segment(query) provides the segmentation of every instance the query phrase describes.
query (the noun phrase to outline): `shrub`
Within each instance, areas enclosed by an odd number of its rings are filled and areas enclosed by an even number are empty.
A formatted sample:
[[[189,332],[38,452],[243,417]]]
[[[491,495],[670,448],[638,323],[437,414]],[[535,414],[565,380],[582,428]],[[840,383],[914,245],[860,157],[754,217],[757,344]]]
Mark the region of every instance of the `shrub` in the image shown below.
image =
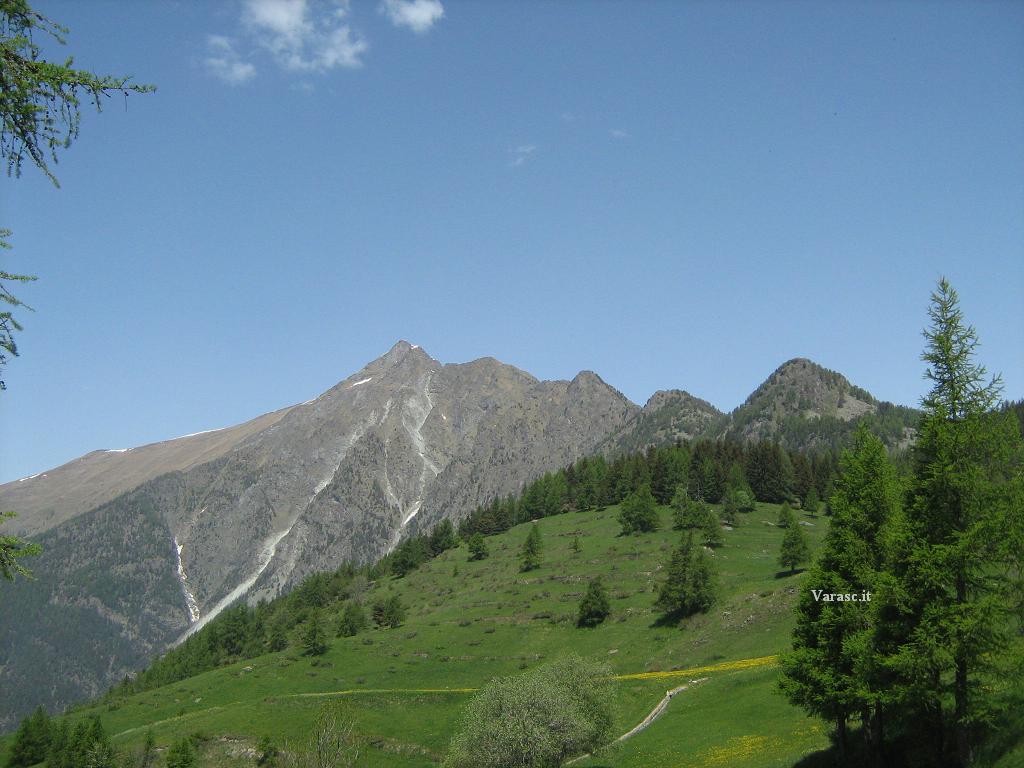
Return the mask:
[[[445,764],[446,768],[545,768],[562,765],[568,758],[591,751],[603,743],[612,726],[612,696],[614,690],[608,680],[606,668],[572,655],[522,674],[492,681],[467,704],[460,730],[453,740]]]

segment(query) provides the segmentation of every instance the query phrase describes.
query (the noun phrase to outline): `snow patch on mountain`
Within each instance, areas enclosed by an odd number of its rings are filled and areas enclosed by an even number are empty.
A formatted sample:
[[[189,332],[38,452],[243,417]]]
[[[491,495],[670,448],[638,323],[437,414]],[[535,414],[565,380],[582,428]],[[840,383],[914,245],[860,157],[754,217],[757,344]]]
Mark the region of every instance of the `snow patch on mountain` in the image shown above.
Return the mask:
[[[253,573],[213,606],[209,612],[193,624],[179,639],[175,644],[179,644],[199,630],[220,613],[245,595],[266,569],[275,555],[278,544],[288,535],[298,518],[298,516],[283,530],[264,541],[257,557],[257,566]]]
[[[177,573],[183,590],[190,619],[190,623],[194,624],[200,617],[200,611],[197,600],[189,588],[187,576],[184,570],[181,554],[183,549],[183,545],[175,536],[174,541],[176,550],[177,566]]]

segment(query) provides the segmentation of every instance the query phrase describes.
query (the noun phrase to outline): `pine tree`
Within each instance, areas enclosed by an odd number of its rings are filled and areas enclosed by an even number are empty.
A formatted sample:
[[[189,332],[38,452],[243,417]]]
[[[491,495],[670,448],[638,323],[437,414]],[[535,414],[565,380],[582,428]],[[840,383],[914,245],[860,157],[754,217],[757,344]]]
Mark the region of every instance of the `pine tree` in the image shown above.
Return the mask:
[[[753,494],[747,490],[741,489],[735,492],[735,497],[739,512],[744,513],[748,513],[753,512],[756,508]]]
[[[327,638],[322,626],[320,618],[318,614],[314,614],[307,626],[301,641],[304,655],[311,656],[318,656],[324,654],[328,648]]]
[[[691,613],[706,613],[715,603],[717,599],[717,576],[714,568],[703,549],[697,548],[694,553],[690,571],[690,585],[689,608]]]
[[[789,568],[791,574],[795,572],[797,566],[809,560],[810,556],[809,547],[804,533],[801,526],[794,521],[790,512],[791,518],[785,529],[780,549],[779,562],[782,567]]]
[[[690,587],[690,570],[693,554],[692,534],[687,533],[682,539],[680,543],[673,551],[666,570],[666,578],[660,587],[658,597],[655,605],[664,614],[671,617],[686,615],[689,604],[688,600]]]
[[[683,618],[698,612],[706,612],[714,605],[716,598],[716,579],[714,571],[703,550],[693,546],[692,533],[687,533],[682,538],[679,545],[674,549],[666,570],[666,578],[659,590],[659,595],[655,605],[667,618],[675,619]]]
[[[406,610],[398,595],[392,594],[385,598],[379,599],[374,605],[372,609],[372,614],[375,625],[381,628],[395,628],[399,626],[404,622],[406,615]]]
[[[779,508],[777,520],[777,526],[784,528],[792,527],[796,522],[795,516],[788,502],[783,502]]]
[[[899,702],[899,692],[882,669],[874,649],[878,642],[874,604],[867,602],[825,602],[815,599],[813,590],[829,593],[878,593],[885,564],[883,529],[899,510],[902,485],[881,441],[860,424],[851,447],[841,458],[841,474],[832,499],[837,511],[825,538],[821,556],[810,572],[801,591],[791,653],[782,655],[780,686],[793,703],[835,725],[840,753],[846,753],[848,717],[861,714],[872,751],[878,754],[883,738],[883,724],[888,717],[887,708]]]
[[[689,494],[686,488],[682,486],[677,486],[671,505],[673,509],[673,529],[682,530],[701,527],[705,517],[704,510],[705,505],[701,502],[690,498]]]
[[[620,506],[619,520],[623,534],[635,534],[657,530],[659,523],[656,501],[648,485],[644,485],[637,492],[632,493],[623,500]]]
[[[71,733],[68,719],[64,718],[53,728],[51,742],[46,757],[47,768],[72,768],[70,753],[71,745]]]
[[[76,728],[73,738],[71,765],[77,768],[114,768],[115,760],[115,755],[107,735],[99,717],[94,715],[87,720],[80,723],[82,729]]]
[[[454,528],[450,520],[446,518],[434,527],[431,532],[428,543],[429,551],[431,556],[436,557],[444,552],[457,546],[457,539]]]
[[[43,761],[46,757],[51,744],[51,723],[47,713],[43,707],[38,707],[32,715],[23,719],[15,735],[6,764],[9,768],[27,768]]]
[[[355,636],[366,628],[367,622],[366,615],[361,603],[355,600],[351,600],[346,603],[338,628],[337,636],[348,637]]]
[[[580,603],[579,607],[577,625],[581,627],[595,627],[604,621],[611,612],[610,601],[601,577],[596,577],[589,582],[587,591]]]
[[[572,548],[573,552],[577,554],[581,552],[582,546],[578,535],[575,535],[573,539]]]
[[[722,522],[732,527],[736,527],[738,518],[739,506],[738,498],[739,491],[727,490],[723,503],[721,518]]]
[[[528,535],[523,544],[520,552],[521,566],[521,571],[528,571],[536,569],[540,566],[540,556],[542,545],[540,530],[538,525],[535,522],[530,529]]]
[[[489,555],[489,551],[485,540],[482,534],[477,531],[470,539],[468,545],[470,556],[470,560],[479,560],[486,559]]]
[[[710,506],[705,506],[705,512],[704,521],[702,525],[703,545],[712,548],[716,548],[720,546],[724,543],[723,535],[720,522],[717,515]]]
[[[13,582],[15,577],[19,575],[25,578],[31,578],[31,572],[19,562],[21,558],[38,555],[42,551],[39,545],[11,535],[0,535],[0,577]],[[0,525],[4,519],[14,517],[16,513],[10,512],[0,513]]]
[[[277,619],[271,626],[269,635],[267,639],[267,646],[269,651],[274,652],[282,651],[288,647],[289,640],[286,623],[281,619]]]
[[[956,292],[944,278],[932,295],[924,358],[932,388],[924,400],[906,514],[900,517],[892,535],[894,589],[900,593],[896,625],[902,641],[888,662],[914,691],[914,699],[933,712],[943,713],[943,700],[949,695],[953,699],[952,727],[956,760],[963,767],[972,760],[973,734],[999,704],[985,686],[996,680],[1007,685],[1007,660],[1020,650],[1011,634],[1009,594],[1020,587],[1020,562],[1024,533],[1019,501],[1022,491],[1022,445],[1018,424],[1008,412],[997,407],[1001,389],[1000,378],[987,379],[985,368],[974,361],[978,341],[975,329],[964,322]],[[938,722],[930,740],[941,742]]]
[[[802,503],[802,509],[812,515],[816,515],[820,507],[821,503],[816,487],[812,485]]]

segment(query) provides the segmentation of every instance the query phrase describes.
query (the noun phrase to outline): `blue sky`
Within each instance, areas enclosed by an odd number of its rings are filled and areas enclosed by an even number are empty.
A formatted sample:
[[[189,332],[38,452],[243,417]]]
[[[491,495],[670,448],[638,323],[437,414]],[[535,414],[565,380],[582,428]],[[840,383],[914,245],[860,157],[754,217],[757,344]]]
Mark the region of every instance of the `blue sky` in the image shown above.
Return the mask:
[[[5,371],[9,389],[0,398],[0,482],[45,470],[93,449],[126,447],[231,424],[316,395],[406,337],[445,363],[491,355],[543,378],[568,378],[588,368],[641,404],[657,389],[682,388],[731,410],[785,359],[808,356],[884,399],[914,405],[925,390],[920,354],[929,293],[940,275],[949,276],[982,340],[981,362],[1004,375],[1008,397],[1024,397],[1024,5],[1017,3],[914,3],[398,2],[42,2],[33,5],[71,29],[67,49],[78,66],[158,84],[156,94],[110,100],[101,115],[85,109],[80,139],[61,155],[59,191],[33,168],[0,183],[0,223],[15,231],[3,268],[40,276],[22,295],[37,311],[22,316],[21,355]]]

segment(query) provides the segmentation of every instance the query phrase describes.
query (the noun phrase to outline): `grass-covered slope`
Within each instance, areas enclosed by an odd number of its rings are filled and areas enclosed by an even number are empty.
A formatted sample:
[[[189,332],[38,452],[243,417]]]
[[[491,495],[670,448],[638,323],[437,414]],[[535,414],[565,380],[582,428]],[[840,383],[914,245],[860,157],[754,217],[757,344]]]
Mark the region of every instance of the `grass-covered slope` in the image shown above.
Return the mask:
[[[725,531],[725,545],[712,554],[722,582],[719,602],[710,613],[690,618],[678,626],[660,626],[653,605],[670,550],[679,539],[667,509],[661,509],[662,530],[636,536],[619,536],[618,508],[564,514],[539,521],[543,537],[542,567],[526,573],[519,572],[518,550],[529,528],[525,524],[487,539],[491,557],[471,562],[464,543],[399,579],[388,577],[372,585],[364,600],[368,606],[383,594],[397,593],[409,611],[402,627],[370,630],[349,638],[336,638],[330,621],[331,647],[322,657],[305,657],[297,646],[229,665],[172,684],[80,709],[67,716],[74,720],[98,713],[118,749],[139,745],[150,728],[161,747],[184,735],[202,734],[201,764],[253,765],[251,750],[264,735],[280,743],[303,738],[323,701],[345,700],[367,744],[363,755],[367,766],[429,766],[441,761],[469,695],[494,676],[513,674],[569,651],[606,661],[616,675],[681,671],[677,674],[639,676],[616,681],[616,733],[625,733],[643,718],[671,687],[706,678],[677,695],[652,726],[627,741],[578,764],[588,766],[789,765],[827,744],[823,727],[786,702],[774,689],[776,672],[769,659],[746,665],[732,663],[769,656],[787,648],[800,574],[780,575],[777,558],[782,535],[775,506],[759,504],[755,512],[741,515],[737,529]],[[602,575],[611,595],[612,616],[596,629],[576,628],[577,606],[590,578]],[[815,551],[827,526],[827,518],[800,516]],[[328,615],[332,620],[341,610],[337,604]]]

